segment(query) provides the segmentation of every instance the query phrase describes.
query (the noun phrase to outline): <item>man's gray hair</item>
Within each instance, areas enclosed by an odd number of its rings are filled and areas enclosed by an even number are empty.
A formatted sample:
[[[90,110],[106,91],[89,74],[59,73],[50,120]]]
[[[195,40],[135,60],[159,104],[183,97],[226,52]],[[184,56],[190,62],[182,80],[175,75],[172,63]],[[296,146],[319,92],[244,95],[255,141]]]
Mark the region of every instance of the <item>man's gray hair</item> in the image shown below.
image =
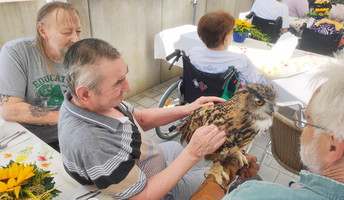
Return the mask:
[[[329,19],[332,20],[336,21],[341,23],[342,22],[344,21],[344,5],[340,4],[336,4],[338,5],[333,5],[330,11]]]
[[[311,109],[311,116],[315,125],[328,129],[338,140],[344,141],[344,77],[344,58],[342,53],[341,57],[337,56],[337,60],[332,60],[330,65],[325,67],[323,71],[322,69],[315,77],[315,80],[320,81],[325,81],[321,86],[320,91],[313,99],[310,105]],[[317,130],[315,133],[319,133],[324,131]]]
[[[116,49],[108,43],[102,40],[93,38],[87,38],[79,41],[73,44],[68,50],[65,56],[64,65],[67,70],[65,79],[68,87],[73,97],[78,98],[76,94],[76,88],[82,85],[88,88],[94,90],[98,95],[100,92],[100,86],[102,82],[102,78],[99,72],[99,64],[101,59],[105,58],[113,60],[119,59],[121,55]]]

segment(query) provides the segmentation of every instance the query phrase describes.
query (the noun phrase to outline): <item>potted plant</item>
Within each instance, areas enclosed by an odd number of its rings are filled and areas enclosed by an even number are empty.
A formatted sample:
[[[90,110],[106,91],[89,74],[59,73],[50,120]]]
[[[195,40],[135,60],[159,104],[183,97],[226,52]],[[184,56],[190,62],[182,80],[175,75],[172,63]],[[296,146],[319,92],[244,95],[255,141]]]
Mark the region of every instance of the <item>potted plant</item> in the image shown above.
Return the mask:
[[[262,33],[258,30],[255,28],[254,28],[255,26],[250,24],[250,22],[246,20],[242,20],[238,18],[235,23],[235,27],[233,29],[233,40],[236,42],[244,42],[244,41],[250,33],[252,36],[252,37],[256,38],[265,42],[270,46],[270,39],[267,35]]]

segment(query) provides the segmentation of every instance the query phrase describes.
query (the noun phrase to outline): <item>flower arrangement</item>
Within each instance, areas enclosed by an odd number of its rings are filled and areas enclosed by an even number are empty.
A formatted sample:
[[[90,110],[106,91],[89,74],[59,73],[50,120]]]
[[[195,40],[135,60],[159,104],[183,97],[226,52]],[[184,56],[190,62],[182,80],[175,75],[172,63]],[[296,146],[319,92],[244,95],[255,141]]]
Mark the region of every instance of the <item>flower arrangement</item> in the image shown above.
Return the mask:
[[[243,34],[247,34],[250,33],[250,29],[254,27],[254,25],[252,25],[246,20],[242,20],[238,18],[235,22],[235,27],[233,29],[234,32],[238,32],[238,33],[241,37]]]
[[[328,18],[329,14],[329,8],[316,8],[311,12],[306,13],[301,17],[304,18]]]
[[[53,177],[54,173],[50,173],[50,171],[45,171],[39,168],[34,164],[20,164],[11,160],[9,164],[5,167],[0,168],[0,200],[28,199],[33,200],[49,200],[59,195],[60,191],[54,188],[55,182],[53,182]]]
[[[316,0],[314,3],[316,6],[314,10],[303,15],[302,18],[328,18],[329,14],[330,6],[330,1],[328,0]]]
[[[270,43],[269,43],[271,40],[267,35],[262,33],[258,30],[255,28],[254,28],[255,26],[250,24],[250,22],[246,20],[242,20],[238,18],[235,22],[235,26],[233,29],[233,31],[238,33],[241,36],[250,34],[255,38],[256,38],[265,42],[270,46]]]

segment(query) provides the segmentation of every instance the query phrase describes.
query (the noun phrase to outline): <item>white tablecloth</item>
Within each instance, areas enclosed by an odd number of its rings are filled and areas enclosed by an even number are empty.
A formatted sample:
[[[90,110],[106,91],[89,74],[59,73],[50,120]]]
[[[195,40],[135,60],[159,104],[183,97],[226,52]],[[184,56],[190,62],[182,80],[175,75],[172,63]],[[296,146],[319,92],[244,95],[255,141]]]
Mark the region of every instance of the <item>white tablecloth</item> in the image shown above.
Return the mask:
[[[303,18],[289,17],[289,24],[291,28],[296,29],[294,30],[298,32],[300,31],[300,27],[305,23],[307,24],[307,27],[309,27],[313,24],[314,20],[314,18]]]
[[[317,70],[326,66],[332,58],[308,52],[295,49],[295,36],[287,35],[273,47],[269,47],[263,42],[248,38],[242,43],[232,42],[228,50],[239,53],[245,53],[266,79],[268,83],[272,84],[278,93],[278,101],[292,101],[299,100],[305,105],[307,104],[315,88],[311,88],[309,84],[311,77],[315,74]],[[155,35],[154,50],[155,59],[166,59],[166,56],[173,52],[176,49],[184,50],[187,55],[194,46],[204,46],[197,34],[197,26],[191,25],[185,25],[177,27],[167,29]],[[181,60],[174,64],[182,67],[182,63]],[[284,44],[287,47],[284,49]]]
[[[14,140],[13,140],[16,145],[10,147],[2,150],[0,150],[0,165],[5,166],[12,160],[21,163],[34,163],[40,168],[44,170],[51,171],[51,173],[58,173],[53,175],[56,189],[60,190],[61,192],[58,197],[54,198],[54,200],[70,200],[74,199],[79,196],[88,192],[86,189],[68,175],[63,166],[62,162],[62,158],[59,152],[56,151],[47,144],[41,140],[32,133],[19,124],[14,122],[10,122],[0,119],[0,139],[5,137],[18,131],[26,131],[26,134],[23,135]],[[102,200],[110,199],[112,198],[102,194],[97,197],[97,199]],[[79,199],[82,200],[87,199],[85,198],[87,197]]]

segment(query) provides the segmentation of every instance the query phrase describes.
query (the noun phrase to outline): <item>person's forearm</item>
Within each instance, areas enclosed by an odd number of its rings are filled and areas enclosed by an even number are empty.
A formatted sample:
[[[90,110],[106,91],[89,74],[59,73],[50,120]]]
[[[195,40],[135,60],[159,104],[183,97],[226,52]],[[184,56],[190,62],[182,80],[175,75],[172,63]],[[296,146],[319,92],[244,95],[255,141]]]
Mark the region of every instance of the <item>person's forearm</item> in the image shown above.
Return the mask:
[[[190,110],[185,106],[176,106],[178,107],[167,108],[163,108],[163,109],[159,108],[155,108],[147,109],[141,111],[141,116],[139,122],[143,130],[146,131],[158,126],[164,125],[182,118],[191,114],[191,110]]]
[[[170,108],[158,108],[148,109],[141,111],[134,110],[134,115],[136,119],[142,128],[142,129],[146,131],[157,126],[165,125],[172,122],[182,118],[191,114],[192,111],[195,110],[200,107],[214,104],[214,102],[224,102],[227,100],[217,97],[201,97],[197,99],[197,100],[190,104],[187,104],[183,106],[178,106]]]
[[[58,121],[59,111],[51,111],[31,105],[27,103],[23,102],[19,102],[15,103],[7,103],[1,106],[0,107],[0,111],[3,118],[4,119],[8,121],[13,121],[21,123],[40,125],[56,125]]]
[[[210,125],[208,126],[203,126],[197,129],[193,134],[192,138],[188,144],[174,161],[166,168],[157,174],[152,177],[148,179],[148,183],[143,191],[131,199],[150,199],[148,200],[156,199],[160,199],[170,191],[190,169],[206,155],[212,153],[217,149],[225,142],[226,137],[225,131],[219,129],[214,125]],[[193,106],[189,107],[192,108]]]
[[[186,173],[188,171],[198,162],[203,158],[196,155],[194,155],[188,150],[187,146],[176,159],[166,168],[162,171],[150,178],[149,179],[147,185],[143,191],[139,194],[131,199],[135,200],[138,199],[147,199],[151,200],[158,199],[162,199],[179,181]]]

